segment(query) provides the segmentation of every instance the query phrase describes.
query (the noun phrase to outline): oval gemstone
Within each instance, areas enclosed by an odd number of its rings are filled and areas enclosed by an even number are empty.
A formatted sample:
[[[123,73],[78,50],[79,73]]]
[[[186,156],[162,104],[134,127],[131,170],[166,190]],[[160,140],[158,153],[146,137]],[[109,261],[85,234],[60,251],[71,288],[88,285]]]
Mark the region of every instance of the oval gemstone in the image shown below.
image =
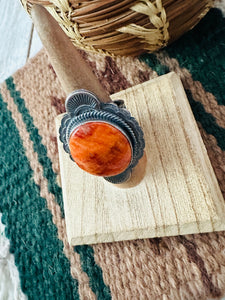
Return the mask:
[[[129,142],[126,136],[119,130],[115,127],[107,123],[101,122],[89,122],[79,126],[71,134],[69,142],[70,152],[73,159],[80,168],[91,174],[101,176],[113,176],[121,173],[129,166],[132,156],[132,150]]]

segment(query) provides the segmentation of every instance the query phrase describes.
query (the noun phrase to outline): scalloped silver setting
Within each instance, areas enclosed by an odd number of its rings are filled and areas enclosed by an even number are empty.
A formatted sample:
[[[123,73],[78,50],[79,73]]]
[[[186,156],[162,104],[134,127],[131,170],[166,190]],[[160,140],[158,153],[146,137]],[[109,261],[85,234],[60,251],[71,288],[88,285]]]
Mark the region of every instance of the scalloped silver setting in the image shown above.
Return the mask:
[[[130,143],[132,151],[132,159],[130,165],[123,173],[109,177],[104,177],[105,180],[117,184],[126,181],[130,176],[132,170],[137,164],[139,160],[143,155],[145,145],[143,132],[135,118],[131,116],[130,112],[124,108],[124,104],[122,100],[117,100],[113,103],[102,103],[95,94],[86,90],[82,89],[81,90],[77,90],[70,94],[66,100],[65,104],[67,113],[63,117],[59,131],[60,140],[63,144],[64,150],[69,154],[71,159],[73,160],[70,154],[69,141],[70,136],[76,127],[88,122],[97,121],[108,123],[120,130],[127,138]]]

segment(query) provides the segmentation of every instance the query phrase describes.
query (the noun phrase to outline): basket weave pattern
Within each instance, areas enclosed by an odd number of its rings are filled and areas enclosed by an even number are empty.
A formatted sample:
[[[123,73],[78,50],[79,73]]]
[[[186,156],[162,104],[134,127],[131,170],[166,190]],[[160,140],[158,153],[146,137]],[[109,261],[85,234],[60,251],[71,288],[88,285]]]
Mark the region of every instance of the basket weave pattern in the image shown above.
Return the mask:
[[[212,5],[212,0],[158,0],[154,1],[150,0],[140,0],[136,1],[132,0],[65,0],[20,0],[29,14],[32,4],[39,4],[45,6],[51,15],[56,19],[75,46],[90,51],[99,52],[110,55],[137,55],[144,51],[148,51],[153,52],[165,46],[169,43],[178,38],[186,31],[194,27],[207,12]]]

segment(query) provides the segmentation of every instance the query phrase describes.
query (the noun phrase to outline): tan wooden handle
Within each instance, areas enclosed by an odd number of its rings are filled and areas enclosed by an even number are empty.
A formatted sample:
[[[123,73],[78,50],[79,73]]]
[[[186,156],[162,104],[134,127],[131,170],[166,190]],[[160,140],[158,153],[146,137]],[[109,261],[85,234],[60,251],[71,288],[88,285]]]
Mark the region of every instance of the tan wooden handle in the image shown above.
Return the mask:
[[[48,12],[45,8],[39,5],[32,5],[31,15],[35,26],[43,44],[47,51],[51,62],[55,71],[58,76],[63,88],[68,95],[75,90],[80,89],[86,89],[96,94],[97,97],[103,102],[112,102],[109,96],[100,83],[88,65],[79,52],[66,35],[52,16]],[[121,187],[129,187],[134,186],[140,182],[144,175],[146,157],[143,157],[134,170],[132,176],[129,181],[119,185]]]
[[[64,90],[68,94],[77,89],[86,89],[96,94],[97,97],[103,102],[111,102],[110,98],[92,71],[79,52],[66,35],[52,16],[48,12],[45,8],[39,5],[33,5],[32,7],[31,14],[35,27],[43,44],[47,51],[54,69],[58,76]]]

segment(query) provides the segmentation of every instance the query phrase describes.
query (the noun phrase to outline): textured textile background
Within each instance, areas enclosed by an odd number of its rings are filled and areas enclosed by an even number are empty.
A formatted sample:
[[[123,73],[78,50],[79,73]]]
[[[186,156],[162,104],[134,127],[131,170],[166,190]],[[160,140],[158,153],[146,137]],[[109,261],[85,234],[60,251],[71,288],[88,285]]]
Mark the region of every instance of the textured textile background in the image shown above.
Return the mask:
[[[22,69],[6,80],[1,87],[0,94],[0,208],[6,234],[10,242],[10,250],[14,257],[19,274],[22,289],[29,299],[190,299],[204,299],[221,298],[225,293],[225,232],[140,240],[83,246],[73,248],[69,246],[66,235],[62,196],[59,177],[59,166],[54,119],[56,115],[64,111],[65,95],[44,50],[42,51]],[[212,9],[196,27],[172,45],[154,55],[146,54],[138,58],[111,58],[83,52],[81,53],[110,94],[174,70],[181,78],[224,197],[225,195],[225,99],[224,95],[225,75],[225,21],[219,9]]]

